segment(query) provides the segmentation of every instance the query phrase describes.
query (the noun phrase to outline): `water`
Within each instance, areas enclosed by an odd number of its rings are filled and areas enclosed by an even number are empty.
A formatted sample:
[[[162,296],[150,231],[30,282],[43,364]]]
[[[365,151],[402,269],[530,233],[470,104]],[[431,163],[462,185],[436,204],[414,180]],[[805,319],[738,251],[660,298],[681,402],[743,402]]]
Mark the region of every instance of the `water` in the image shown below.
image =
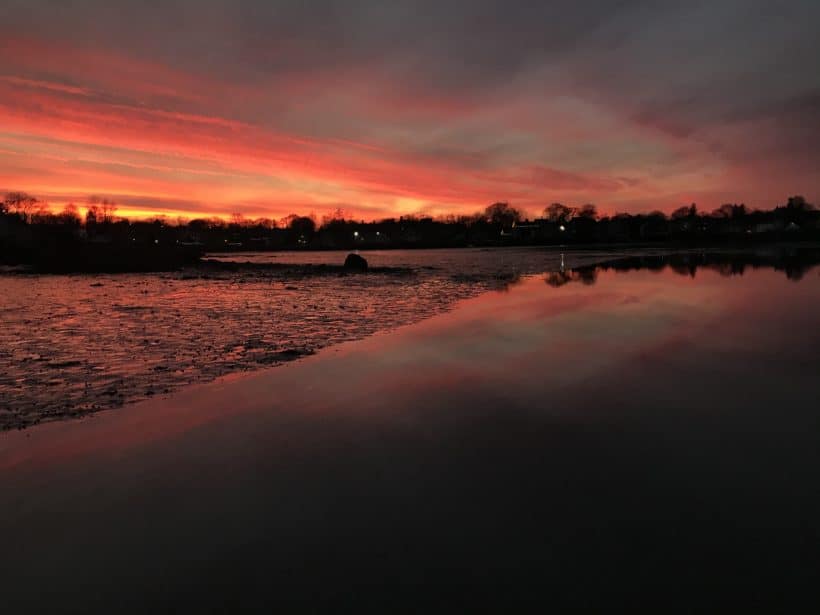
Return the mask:
[[[0,555],[0,584],[9,612],[330,612],[572,612],[632,611],[683,612],[815,612],[820,604],[820,411],[820,271],[795,256],[690,253],[524,275],[499,290],[486,290],[412,326],[333,347],[286,366],[190,388],[86,421],[64,421],[0,435],[0,526],[8,528]]]
[[[181,273],[61,276],[0,275],[0,430],[31,425],[42,421],[79,416],[102,409],[117,408],[134,401],[235,372],[260,369],[312,353],[324,347],[414,322],[444,311],[459,300],[506,285],[527,274],[561,266],[560,252],[525,249],[521,250],[435,250],[366,252],[371,265],[407,268],[408,274],[329,275],[304,277],[281,271],[221,272],[190,270]],[[287,263],[342,264],[345,252],[301,253],[234,254],[220,258],[234,261]],[[600,252],[565,257],[569,265],[601,258]]]

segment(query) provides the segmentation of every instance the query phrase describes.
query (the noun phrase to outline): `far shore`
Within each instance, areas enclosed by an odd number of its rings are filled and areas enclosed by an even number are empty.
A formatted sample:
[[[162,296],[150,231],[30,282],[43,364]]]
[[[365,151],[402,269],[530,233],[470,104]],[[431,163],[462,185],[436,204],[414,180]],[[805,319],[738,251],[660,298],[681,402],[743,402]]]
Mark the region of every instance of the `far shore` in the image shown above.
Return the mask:
[[[544,209],[543,216],[531,220],[510,204],[498,201],[475,215],[439,218],[411,216],[364,222],[331,215],[318,224],[314,217],[292,215],[277,223],[269,219],[248,220],[240,217],[230,222],[214,219],[197,219],[171,224],[160,218],[152,220],[132,220],[116,217],[113,203],[104,211],[90,208],[83,222],[75,208],[58,213],[37,209],[41,202],[25,193],[11,193],[0,205],[0,265],[28,265],[41,272],[70,272],[167,271],[198,262],[205,253],[218,253],[296,250],[341,250],[351,252],[366,250],[515,247],[536,246],[558,249],[669,249],[743,247],[775,243],[820,242],[820,210],[801,196],[789,197],[786,203],[767,210],[751,210],[744,205],[728,203],[709,213],[700,211],[695,204],[682,207],[668,215],[659,211],[631,214],[599,215],[596,206],[569,207],[556,202]]]
[[[187,247],[182,248],[146,246],[114,251],[108,246],[95,247],[67,257],[60,254],[44,255],[35,262],[22,262],[0,265],[0,274],[57,274],[134,273],[171,272],[194,268],[207,271],[256,270],[278,271],[283,274],[306,275],[323,275],[363,273],[344,265],[344,255],[352,253],[366,256],[370,253],[441,250],[527,250],[561,253],[586,253],[591,252],[620,254],[655,252],[660,253],[711,252],[741,252],[773,250],[804,250],[820,247],[820,240],[811,239],[795,240],[757,238],[741,241],[707,241],[547,244],[515,244],[448,246],[414,246],[362,247],[351,250],[347,249],[314,247],[269,249],[234,249],[221,251],[205,252]],[[341,255],[338,262],[317,264],[279,263],[272,262],[256,263],[238,260],[245,254],[270,255],[326,254],[337,253]],[[365,272],[407,276],[410,272],[407,268],[376,266]]]

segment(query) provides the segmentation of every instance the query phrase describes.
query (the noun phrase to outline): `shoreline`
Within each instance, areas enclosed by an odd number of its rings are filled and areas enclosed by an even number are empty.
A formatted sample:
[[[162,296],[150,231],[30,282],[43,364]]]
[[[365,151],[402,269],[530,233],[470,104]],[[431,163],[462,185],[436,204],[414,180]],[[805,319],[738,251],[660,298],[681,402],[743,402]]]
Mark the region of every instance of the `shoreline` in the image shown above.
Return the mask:
[[[551,253],[618,252],[642,251],[647,252],[732,251],[751,251],[763,249],[799,249],[820,247],[820,241],[814,238],[795,239],[743,238],[726,241],[670,241],[566,243],[511,243],[503,244],[428,246],[424,245],[369,246],[341,248],[333,247],[317,247],[205,251],[195,259],[185,255],[190,251],[183,250],[183,258],[164,264],[152,256],[146,263],[128,258],[125,266],[90,264],[79,266],[68,265],[62,258],[50,264],[18,262],[0,265],[0,275],[79,275],[171,273],[200,268],[214,268],[216,264],[241,263],[229,259],[246,254],[260,255],[339,254],[353,254],[441,251],[490,251],[523,250],[542,251]],[[309,275],[322,275],[338,273],[355,273],[339,263],[326,263],[319,267],[305,267],[304,272]],[[409,272],[382,267],[383,273],[403,274]]]

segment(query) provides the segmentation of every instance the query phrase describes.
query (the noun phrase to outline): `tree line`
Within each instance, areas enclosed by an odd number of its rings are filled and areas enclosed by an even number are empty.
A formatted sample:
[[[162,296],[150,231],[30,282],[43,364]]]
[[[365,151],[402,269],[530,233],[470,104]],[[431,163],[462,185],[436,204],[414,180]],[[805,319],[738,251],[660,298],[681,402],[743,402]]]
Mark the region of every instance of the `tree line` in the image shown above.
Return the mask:
[[[54,212],[45,202],[23,192],[8,192],[0,203],[0,259],[22,261],[42,250],[65,251],[82,244],[131,246],[178,246],[201,251],[297,249],[331,249],[518,245],[690,241],[798,239],[820,239],[820,212],[802,196],[795,196],[769,210],[753,210],[744,204],[728,203],[706,213],[693,204],[682,206],[668,215],[661,211],[633,214],[600,215],[594,203],[574,207],[559,203],[548,204],[537,218],[530,219],[519,209],[506,202],[497,202],[472,215],[404,216],[368,222],[353,220],[340,209],[321,217],[292,214],[278,220],[267,218],[247,218],[237,212],[228,218],[172,219],[165,217],[134,221],[117,215],[118,205],[110,199],[94,196],[84,202],[85,215],[73,202]]]

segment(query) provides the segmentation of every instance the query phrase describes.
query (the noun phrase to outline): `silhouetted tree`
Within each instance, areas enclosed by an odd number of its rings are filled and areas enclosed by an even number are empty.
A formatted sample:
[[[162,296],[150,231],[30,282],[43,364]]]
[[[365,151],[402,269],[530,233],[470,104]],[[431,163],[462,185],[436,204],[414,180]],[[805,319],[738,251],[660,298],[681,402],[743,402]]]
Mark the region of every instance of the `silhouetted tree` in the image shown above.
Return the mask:
[[[597,207],[593,204],[585,204],[576,212],[576,217],[583,219],[590,220],[595,220],[598,218]]]
[[[279,226],[282,228],[290,228],[292,221],[300,217],[296,214],[290,214],[284,217],[279,220]]]
[[[724,204],[715,210],[710,214],[714,217],[719,218],[731,218],[732,214],[732,204]]]
[[[521,213],[516,209],[505,202],[497,202],[487,207],[484,213],[485,219],[492,224],[504,226],[510,226],[514,223],[519,222],[522,218]]]
[[[8,192],[4,200],[4,207],[7,212],[18,214],[25,222],[30,222],[33,214],[36,210],[42,207],[40,201],[24,192]]]
[[[213,225],[211,221],[204,219],[198,218],[190,220],[187,224],[187,229],[193,232],[201,233],[213,227]]]
[[[270,229],[276,228],[276,223],[273,219],[265,217],[260,217],[254,221],[254,225],[259,228],[271,230]]]
[[[79,226],[81,222],[79,211],[77,207],[74,203],[67,203],[58,216],[58,220],[63,224],[69,226]]]
[[[573,212],[572,208],[566,206],[560,203],[553,203],[544,209],[544,216],[550,221],[555,223],[564,224],[568,222],[572,218]]]
[[[101,217],[101,213],[99,207],[96,205],[92,204],[87,206],[85,218],[85,224],[87,228],[95,227]]]
[[[343,208],[337,208],[332,212],[323,216],[321,226],[324,227],[331,225],[338,222],[344,222],[346,217]]]
[[[316,223],[312,218],[305,216],[289,216],[288,228],[298,235],[308,238],[316,231]]]
[[[735,204],[727,203],[714,210],[711,215],[714,217],[718,218],[737,219],[742,218],[747,215],[747,212],[745,204]]]
[[[103,199],[101,203],[101,208],[103,216],[103,220],[107,223],[114,222],[115,214],[118,208],[115,202],[107,199]]]
[[[814,210],[814,206],[811,204],[809,204],[803,196],[794,196],[788,198],[786,208],[791,211],[800,212],[810,211]]]
[[[94,210],[94,219],[97,224],[109,224],[115,221],[115,214],[118,207],[114,201],[107,198],[103,198],[95,195],[93,195],[88,198],[87,202],[90,210],[93,206]]]
[[[672,212],[671,217],[674,220],[679,220],[687,218],[695,218],[697,215],[697,207],[694,203],[689,206],[685,206],[678,208]]]

